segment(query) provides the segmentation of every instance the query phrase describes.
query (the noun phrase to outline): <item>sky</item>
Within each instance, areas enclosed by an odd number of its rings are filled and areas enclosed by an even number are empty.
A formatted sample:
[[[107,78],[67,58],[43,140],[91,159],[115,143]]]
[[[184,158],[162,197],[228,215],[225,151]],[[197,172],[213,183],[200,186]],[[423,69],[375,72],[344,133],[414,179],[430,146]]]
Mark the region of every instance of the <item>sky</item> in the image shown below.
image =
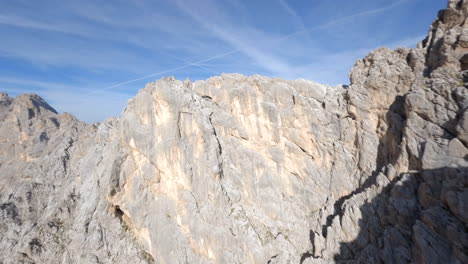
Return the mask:
[[[446,8],[447,0],[116,0],[110,1],[106,0],[0,0],[0,90],[12,96],[25,93],[37,93],[60,112],[70,112],[87,123],[100,122],[111,116],[118,116],[132,97],[148,83],[166,76],[174,76],[178,79],[200,80],[225,73],[257,74],[288,79],[307,79],[328,85],[349,84],[348,73],[356,60],[363,57],[377,47],[413,47],[426,36],[430,25],[440,9]]]

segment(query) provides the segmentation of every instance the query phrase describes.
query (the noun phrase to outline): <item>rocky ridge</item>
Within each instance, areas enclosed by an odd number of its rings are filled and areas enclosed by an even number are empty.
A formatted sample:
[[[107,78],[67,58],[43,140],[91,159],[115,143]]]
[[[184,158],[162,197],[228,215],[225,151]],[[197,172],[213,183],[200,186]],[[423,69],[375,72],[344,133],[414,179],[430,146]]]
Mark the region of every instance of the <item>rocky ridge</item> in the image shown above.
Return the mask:
[[[468,202],[468,0],[450,0],[447,9],[439,13],[426,38],[416,48],[378,49],[356,63],[350,74],[351,85],[331,87],[304,80],[291,80],[230,74],[194,82],[165,78],[149,84],[132,99],[119,118],[92,125],[81,122],[69,114],[59,114],[37,95],[24,95],[13,98],[0,93],[0,234],[0,263],[343,263],[468,263]]]

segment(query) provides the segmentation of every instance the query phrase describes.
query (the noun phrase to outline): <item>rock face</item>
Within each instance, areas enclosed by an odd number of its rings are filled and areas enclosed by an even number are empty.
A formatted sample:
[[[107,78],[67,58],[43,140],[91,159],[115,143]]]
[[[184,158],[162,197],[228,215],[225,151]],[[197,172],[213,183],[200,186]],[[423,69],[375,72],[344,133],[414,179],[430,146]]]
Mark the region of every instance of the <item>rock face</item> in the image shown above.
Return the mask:
[[[37,95],[24,95],[12,98],[0,93],[0,259],[1,263],[332,263],[468,263],[468,28],[467,24],[468,0],[449,1],[448,8],[440,12],[426,39],[413,49],[378,49],[357,62],[350,75],[351,86],[330,87],[304,80],[291,81],[264,77],[229,74],[194,82],[165,78],[149,84],[130,100],[120,118],[107,120],[101,124],[88,125],[67,114],[59,114]]]

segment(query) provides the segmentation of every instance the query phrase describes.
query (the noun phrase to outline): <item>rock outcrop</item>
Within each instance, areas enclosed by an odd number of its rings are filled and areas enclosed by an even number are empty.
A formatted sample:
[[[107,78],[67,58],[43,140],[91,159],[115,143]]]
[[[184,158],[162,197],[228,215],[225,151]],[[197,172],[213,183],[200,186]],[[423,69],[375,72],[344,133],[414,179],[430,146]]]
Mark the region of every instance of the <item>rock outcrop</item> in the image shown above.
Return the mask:
[[[440,12],[427,37],[417,48],[378,49],[356,63],[350,74],[351,85],[331,87],[304,80],[290,80],[230,74],[194,82],[164,78],[148,85],[133,98],[118,119],[109,119],[100,124],[87,125],[68,114],[59,114],[37,95],[24,95],[13,98],[0,93],[0,259],[0,263],[358,263],[468,263],[468,4],[466,0],[450,0],[447,9]]]

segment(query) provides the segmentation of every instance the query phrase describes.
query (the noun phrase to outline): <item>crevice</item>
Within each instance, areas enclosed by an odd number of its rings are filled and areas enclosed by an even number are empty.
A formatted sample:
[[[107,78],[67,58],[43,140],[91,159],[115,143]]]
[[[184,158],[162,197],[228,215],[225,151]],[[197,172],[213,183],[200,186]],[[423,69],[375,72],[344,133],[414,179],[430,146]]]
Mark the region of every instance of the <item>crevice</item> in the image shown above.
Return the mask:
[[[301,146],[296,143],[291,141],[294,145],[295,145],[304,153],[312,159],[314,160],[315,158],[314,156],[307,152],[308,151]]]
[[[217,155],[219,170],[219,175],[220,179],[224,177],[223,164],[223,160],[222,155],[223,151],[222,146],[218,137],[217,132],[212,122],[212,116],[214,112],[213,112],[208,116],[208,120],[212,128],[212,132],[214,136],[217,143],[217,147],[218,151],[217,150]]]
[[[35,264],[34,260],[25,252],[20,252],[20,255],[22,259],[21,261],[23,261],[20,263],[30,263]],[[3,264],[3,262],[0,262],[1,263]]]
[[[68,163],[70,159],[70,150],[73,145],[74,141],[72,138],[68,138],[67,146],[66,146],[64,150],[64,154],[61,158],[63,169],[65,174],[67,174],[68,169]]]
[[[311,258],[315,258],[311,252],[309,251],[306,252],[301,255],[300,264],[301,264],[307,259],[313,257]]]
[[[306,252],[302,254],[300,260],[300,264],[302,264],[306,259],[311,258],[318,259],[319,257],[314,256],[315,248],[315,243],[314,241],[315,237],[315,233],[311,230],[310,229],[309,238],[309,239],[311,243],[312,248],[311,250]]]
[[[271,264],[274,259],[278,257],[278,254],[277,254],[273,256],[267,261],[267,264]]]
[[[124,144],[129,148],[137,152],[141,155],[157,170],[159,174],[157,180],[158,184],[160,182],[161,178],[161,174],[164,174],[164,170],[163,172],[149,157],[138,149],[136,148],[134,148],[128,144]]]
[[[127,155],[122,155],[122,154],[116,159],[115,159],[112,165],[111,169],[110,182],[111,188],[110,195],[111,197],[120,192],[120,177],[122,164],[124,163],[127,158]]]
[[[262,246],[263,244],[264,246],[264,242],[260,235],[260,234],[252,223],[245,210],[242,206],[240,206],[243,214],[247,221],[249,226],[250,226],[258,238]]]
[[[140,252],[141,257],[148,263],[155,263],[154,257],[150,253],[145,250],[142,249]]]
[[[230,197],[222,184],[220,182],[220,187],[223,194],[228,199],[228,203],[231,205],[232,205],[232,201]]]
[[[57,129],[61,128],[60,127],[60,124],[57,119],[58,118],[52,117],[50,119],[53,124],[54,124]]]
[[[33,109],[28,108],[27,110],[28,112],[28,119],[31,119],[35,117],[35,113]]]
[[[196,197],[193,192],[194,191],[190,191],[190,193],[192,196],[195,202],[196,210],[197,213],[200,214],[200,209],[197,198]]]
[[[222,155],[223,151],[222,146],[218,137],[217,131],[216,130],[212,122],[212,116],[214,112],[212,112],[208,117],[208,122],[210,123],[212,130],[212,132],[214,136],[217,143],[217,155],[216,155],[218,163],[219,171],[218,175],[219,179],[219,181],[218,181],[221,191],[226,198],[227,198],[227,202],[232,206],[232,201],[230,197],[224,187],[222,183],[222,181],[224,177],[224,165]]]
[[[114,205],[112,209],[113,209],[113,215],[117,218],[118,218],[121,223],[123,223],[123,216],[125,215],[123,211],[122,211],[118,205]]]
[[[460,63],[461,71],[463,71],[468,70],[468,53],[466,54],[465,54],[461,57],[459,61]]]
[[[113,205],[112,203],[111,208],[111,214],[118,219],[122,228],[124,232],[130,232],[132,231],[132,227],[133,225],[131,220],[129,216],[125,214],[125,212],[121,209],[119,205]],[[136,235],[134,234],[133,234],[134,236]]]
[[[40,142],[42,142],[47,143],[49,140],[49,138],[46,132],[42,132],[39,137]]]
[[[181,127],[181,123],[180,125],[181,120],[181,116],[182,114],[180,111],[178,115],[177,126],[178,134],[179,138],[182,138]]]
[[[200,96],[205,99],[212,100],[212,97],[211,97],[207,95],[202,95],[204,96]]]

